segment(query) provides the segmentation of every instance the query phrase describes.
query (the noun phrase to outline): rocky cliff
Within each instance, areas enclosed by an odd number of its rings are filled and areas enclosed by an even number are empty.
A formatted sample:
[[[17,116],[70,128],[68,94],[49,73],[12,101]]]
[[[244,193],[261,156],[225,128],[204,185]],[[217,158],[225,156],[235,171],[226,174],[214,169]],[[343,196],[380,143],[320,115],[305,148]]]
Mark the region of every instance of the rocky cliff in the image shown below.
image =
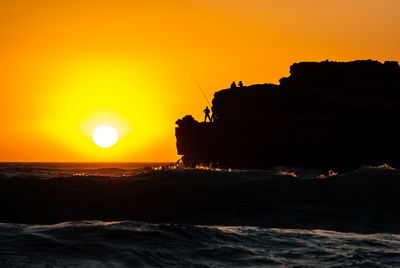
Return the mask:
[[[267,168],[283,165],[288,166],[346,170],[356,168],[362,165],[387,163],[397,166],[400,162],[400,131],[398,126],[400,113],[400,65],[396,62],[379,62],[370,60],[347,62],[307,62],[297,63],[291,66],[289,77],[280,79],[280,85],[264,84],[222,90],[215,93],[212,108],[214,123],[197,122],[189,115],[177,121],[176,135],[178,153],[183,156],[184,163],[190,165],[198,164],[215,165],[239,168]]]

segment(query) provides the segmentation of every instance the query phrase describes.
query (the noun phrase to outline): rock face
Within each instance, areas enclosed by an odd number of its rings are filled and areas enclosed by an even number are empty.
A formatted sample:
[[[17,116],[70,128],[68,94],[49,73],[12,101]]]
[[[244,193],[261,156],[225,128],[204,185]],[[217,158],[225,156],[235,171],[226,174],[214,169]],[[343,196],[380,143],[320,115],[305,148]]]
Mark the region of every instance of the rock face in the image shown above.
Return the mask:
[[[178,153],[183,156],[184,163],[188,165],[201,164],[223,166],[237,168],[269,168],[282,165],[287,166],[345,170],[357,168],[362,165],[372,165],[386,163],[396,166],[400,163],[400,128],[398,127],[400,115],[400,65],[396,62],[388,62],[382,63],[370,60],[347,62],[306,62],[293,64],[290,69],[290,77],[280,79],[280,85],[265,84],[222,90],[215,93],[212,103],[212,111],[215,119],[213,123],[196,122],[190,115],[177,121],[176,135]]]

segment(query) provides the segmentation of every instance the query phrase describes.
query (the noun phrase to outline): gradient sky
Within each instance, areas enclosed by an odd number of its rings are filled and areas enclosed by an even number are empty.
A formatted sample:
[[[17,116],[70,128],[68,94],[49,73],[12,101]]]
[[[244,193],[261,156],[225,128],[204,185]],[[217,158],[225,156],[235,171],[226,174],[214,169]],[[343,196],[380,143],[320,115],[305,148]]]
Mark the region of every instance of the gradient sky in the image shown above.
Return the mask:
[[[0,4],[0,121],[1,125],[0,146],[0,161],[177,161],[174,132],[175,120],[191,113],[200,120],[206,103],[192,78],[195,74],[211,101],[214,92],[229,85],[234,80],[243,80],[245,84],[278,82],[279,78],[287,75],[292,62],[330,60],[344,61],[357,59],[400,60],[400,0],[212,0],[163,1],[43,0],[2,0]],[[95,126],[109,124],[117,129],[121,137],[116,146],[105,150],[97,147],[90,138]]]

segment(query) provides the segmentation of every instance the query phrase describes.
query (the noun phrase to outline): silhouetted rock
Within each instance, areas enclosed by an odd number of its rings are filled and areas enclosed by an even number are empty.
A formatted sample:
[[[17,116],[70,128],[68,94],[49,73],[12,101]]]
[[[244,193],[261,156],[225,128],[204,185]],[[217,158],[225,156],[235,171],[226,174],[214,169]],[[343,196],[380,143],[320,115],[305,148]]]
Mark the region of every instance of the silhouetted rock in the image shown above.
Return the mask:
[[[281,165],[344,170],[353,169],[365,164],[380,164],[385,162],[397,166],[399,162],[400,140],[400,132],[397,126],[400,113],[400,65],[396,62],[381,62],[368,60],[348,62],[303,62],[292,65],[290,69],[290,77],[280,79],[280,85],[265,84],[248,86],[231,89],[225,89],[215,93],[212,103],[214,123],[200,123],[187,117],[177,122],[176,132],[178,153],[183,156],[183,160],[187,165],[197,164],[216,165],[243,168],[267,168]]]

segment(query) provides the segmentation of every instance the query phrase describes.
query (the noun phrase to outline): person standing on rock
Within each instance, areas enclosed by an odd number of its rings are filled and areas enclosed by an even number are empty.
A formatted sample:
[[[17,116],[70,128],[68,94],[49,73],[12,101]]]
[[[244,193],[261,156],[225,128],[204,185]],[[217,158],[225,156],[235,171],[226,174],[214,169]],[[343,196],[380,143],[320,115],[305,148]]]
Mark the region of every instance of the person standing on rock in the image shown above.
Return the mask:
[[[210,116],[210,111],[207,105],[206,107],[203,112],[204,112],[205,115],[204,122],[208,122],[207,121],[208,118],[209,122],[212,122],[212,120]]]

